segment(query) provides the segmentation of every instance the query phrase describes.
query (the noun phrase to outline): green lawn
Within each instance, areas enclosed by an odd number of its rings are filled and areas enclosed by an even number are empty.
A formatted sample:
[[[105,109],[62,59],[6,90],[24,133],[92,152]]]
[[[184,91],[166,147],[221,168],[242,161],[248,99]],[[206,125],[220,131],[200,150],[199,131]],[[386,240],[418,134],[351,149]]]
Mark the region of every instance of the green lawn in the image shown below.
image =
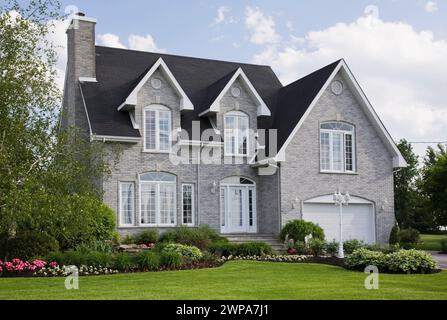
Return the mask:
[[[441,249],[441,240],[443,239],[447,239],[447,234],[441,235],[421,234],[421,242],[417,247],[417,249],[423,250],[440,251]]]
[[[80,277],[78,290],[65,290],[63,278],[0,278],[0,299],[359,299],[447,299],[447,271],[429,275],[380,275],[380,290],[365,290],[364,285],[365,274],[361,272],[352,272],[339,267],[315,264],[297,264],[239,261],[232,261],[218,268],[210,269],[148,273],[121,274],[108,276]]]

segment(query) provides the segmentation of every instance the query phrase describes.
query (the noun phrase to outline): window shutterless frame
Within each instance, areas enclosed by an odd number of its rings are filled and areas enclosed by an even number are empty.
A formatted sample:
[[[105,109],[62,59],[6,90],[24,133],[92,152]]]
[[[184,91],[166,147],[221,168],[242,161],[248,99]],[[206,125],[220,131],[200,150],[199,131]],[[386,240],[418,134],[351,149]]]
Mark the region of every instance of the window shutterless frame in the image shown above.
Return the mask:
[[[249,119],[248,115],[242,112],[238,111],[230,111],[224,115],[224,152],[225,156],[248,157],[250,148],[249,139]],[[239,147],[244,144],[244,138],[245,140],[245,152],[240,152]],[[230,122],[232,126],[230,128]]]
[[[119,181],[118,190],[119,194],[118,201],[119,214],[118,215],[118,223],[119,227],[131,227],[135,225],[135,204],[136,200],[135,195],[135,182],[133,181]],[[124,210],[124,201],[126,201],[129,199],[123,199],[123,195],[124,187],[127,185],[132,187],[130,188],[131,194],[131,201],[130,203],[131,207],[130,212],[131,222],[129,223],[125,223]]]
[[[325,122],[320,124],[319,131],[320,159],[320,172],[327,173],[356,173],[356,151],[355,128],[353,125],[343,122],[334,122]],[[335,168],[334,149],[336,146],[333,142],[337,140],[333,137],[341,137],[339,144],[340,149],[339,153],[341,162],[341,167],[339,170]],[[351,143],[349,152],[351,157],[349,163],[347,160],[347,147],[347,140]],[[328,164],[330,168],[324,168],[323,163]],[[327,140],[327,144],[323,145],[323,139]],[[327,159],[323,158],[328,151]],[[328,150],[324,150],[323,147],[329,147]],[[352,169],[347,169],[350,165]]]
[[[171,181],[167,181],[162,179],[153,179],[153,181],[147,180],[142,180],[141,177],[145,174],[139,175],[139,206],[138,225],[144,227],[171,227],[177,225],[177,181],[175,175],[163,173],[160,173],[160,175],[171,175],[175,178]],[[142,187],[142,186],[146,185],[155,186],[155,223],[142,223],[141,220],[143,213],[142,206],[143,208]],[[172,201],[171,206],[173,210],[173,223],[161,223],[161,198],[160,196],[161,192],[160,190],[162,185],[165,186],[170,186],[173,188],[172,197]],[[170,219],[170,216],[167,217]]]
[[[147,106],[143,110],[143,152],[168,153],[171,151],[172,143],[171,131],[172,125],[172,113],[170,109],[162,105],[155,104]],[[151,129],[155,132],[154,133],[155,144],[154,148],[148,148],[148,142],[150,142],[148,138],[149,131],[148,122],[146,121],[150,120],[148,114],[150,114],[154,117],[153,122],[154,128]],[[162,136],[166,136],[167,135],[168,139],[167,143],[169,148],[164,149],[161,148],[162,144]],[[167,120],[167,128],[160,128],[163,120]]]
[[[188,226],[194,226],[195,224],[195,193],[194,184],[187,183],[183,183],[185,184],[182,184],[182,200],[181,204],[182,218],[182,224]],[[190,199],[186,201],[190,201],[190,208],[191,222],[187,223],[185,223],[185,190],[186,192],[188,188],[189,189],[190,197]]]

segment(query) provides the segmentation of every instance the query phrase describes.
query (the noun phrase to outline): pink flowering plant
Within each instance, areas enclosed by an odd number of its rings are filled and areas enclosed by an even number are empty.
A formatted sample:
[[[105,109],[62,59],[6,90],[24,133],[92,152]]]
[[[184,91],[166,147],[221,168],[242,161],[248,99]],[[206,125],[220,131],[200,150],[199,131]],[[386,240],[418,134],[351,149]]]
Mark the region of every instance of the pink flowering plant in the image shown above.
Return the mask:
[[[49,263],[45,261],[41,260],[34,260],[30,262],[26,261],[22,261],[21,259],[15,258],[10,261],[4,261],[0,260],[0,273],[7,274],[16,275],[21,274],[25,275],[26,274],[34,273],[47,267],[56,267],[58,262],[51,262]]]

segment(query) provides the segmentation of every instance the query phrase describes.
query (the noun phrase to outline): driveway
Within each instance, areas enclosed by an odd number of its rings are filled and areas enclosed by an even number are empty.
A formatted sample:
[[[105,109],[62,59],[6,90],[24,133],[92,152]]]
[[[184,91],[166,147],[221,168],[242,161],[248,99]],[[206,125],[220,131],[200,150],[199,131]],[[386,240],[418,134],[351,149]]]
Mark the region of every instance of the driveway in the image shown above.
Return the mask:
[[[437,262],[439,267],[444,270],[447,270],[447,254],[441,254],[437,251],[428,251],[433,257]]]

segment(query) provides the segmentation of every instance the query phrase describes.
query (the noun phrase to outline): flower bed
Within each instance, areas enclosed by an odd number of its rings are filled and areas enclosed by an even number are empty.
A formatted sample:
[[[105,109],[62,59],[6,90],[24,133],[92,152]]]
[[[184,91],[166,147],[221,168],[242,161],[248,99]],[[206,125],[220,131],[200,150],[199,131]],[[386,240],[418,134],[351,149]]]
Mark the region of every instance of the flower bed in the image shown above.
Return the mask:
[[[65,266],[60,266],[56,261],[49,262],[42,260],[34,260],[30,262],[15,258],[8,262],[4,262],[0,260],[0,276],[7,277],[43,277],[66,276],[71,272],[67,272]],[[91,275],[112,274],[118,273],[118,270],[99,266],[100,267],[87,266],[81,265],[78,271],[81,276]]]

